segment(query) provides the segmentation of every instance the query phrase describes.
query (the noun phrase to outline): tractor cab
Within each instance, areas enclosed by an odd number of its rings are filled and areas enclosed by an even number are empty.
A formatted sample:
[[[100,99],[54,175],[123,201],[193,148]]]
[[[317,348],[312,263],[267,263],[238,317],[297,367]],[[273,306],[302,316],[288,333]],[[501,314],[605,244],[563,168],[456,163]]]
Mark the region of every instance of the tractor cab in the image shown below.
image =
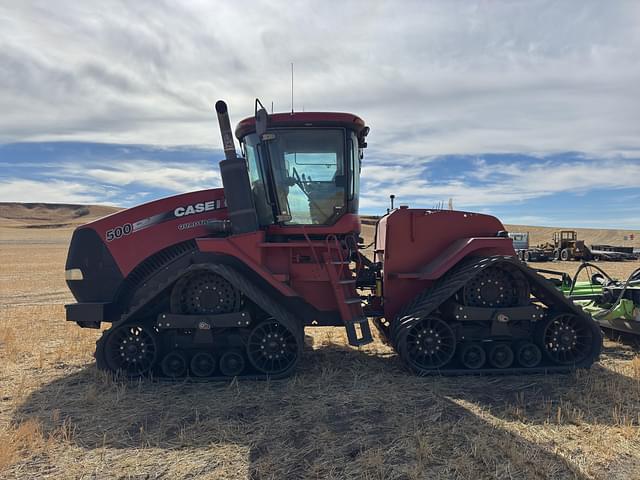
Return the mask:
[[[560,246],[560,248],[564,248],[568,244],[577,240],[577,231],[562,231],[558,231],[553,233],[553,239],[555,244]]]
[[[246,160],[250,186],[259,224],[263,227],[276,224],[285,226],[332,225],[347,214],[358,214],[359,181],[362,149],[366,147],[365,138],[369,130],[361,119],[355,115],[346,113],[318,113],[312,112],[268,114],[263,109],[255,111],[257,116],[240,121],[235,132]]]

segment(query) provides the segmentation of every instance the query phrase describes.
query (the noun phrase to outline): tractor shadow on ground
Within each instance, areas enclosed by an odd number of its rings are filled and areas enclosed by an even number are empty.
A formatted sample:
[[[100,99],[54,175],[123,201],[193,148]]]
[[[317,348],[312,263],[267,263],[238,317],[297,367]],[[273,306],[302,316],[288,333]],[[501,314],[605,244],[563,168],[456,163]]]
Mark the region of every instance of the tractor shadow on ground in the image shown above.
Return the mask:
[[[215,457],[217,445],[236,445],[249,449],[249,476],[259,479],[266,470],[270,476],[295,478],[312,474],[322,477],[330,471],[342,476],[376,467],[376,458],[383,458],[383,467],[397,473],[413,465],[427,476],[457,473],[463,478],[488,468],[516,468],[521,472],[536,472],[545,465],[555,465],[545,476],[563,478],[575,476],[564,459],[550,450],[483,418],[468,408],[468,404],[476,405],[491,418],[521,421],[528,426],[548,423],[614,425],[627,410],[632,418],[638,403],[638,381],[596,364],[590,371],[572,374],[486,377],[474,376],[417,378],[406,373],[396,355],[362,351],[330,344],[305,353],[297,374],[288,380],[273,381],[186,382],[116,381],[96,370],[93,364],[48,384],[31,393],[14,414],[14,424],[33,418],[41,423],[45,432],[53,432],[66,422],[73,426],[73,443],[85,449],[161,448],[170,450],[205,448]]]

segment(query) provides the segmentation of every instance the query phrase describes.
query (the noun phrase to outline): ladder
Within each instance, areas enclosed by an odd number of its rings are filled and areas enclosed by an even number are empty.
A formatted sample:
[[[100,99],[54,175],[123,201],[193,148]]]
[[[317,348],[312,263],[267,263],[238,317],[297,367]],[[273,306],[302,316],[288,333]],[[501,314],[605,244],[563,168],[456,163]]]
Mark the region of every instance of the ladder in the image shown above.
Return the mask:
[[[344,258],[342,254],[342,248],[338,245],[339,258],[337,260],[330,252],[336,248],[328,248],[324,255],[324,261],[335,296],[338,306],[339,312],[344,323],[349,344],[353,346],[360,346],[365,345],[373,341],[369,324],[368,319],[363,313],[361,300],[356,289],[356,280],[349,269],[349,260]]]

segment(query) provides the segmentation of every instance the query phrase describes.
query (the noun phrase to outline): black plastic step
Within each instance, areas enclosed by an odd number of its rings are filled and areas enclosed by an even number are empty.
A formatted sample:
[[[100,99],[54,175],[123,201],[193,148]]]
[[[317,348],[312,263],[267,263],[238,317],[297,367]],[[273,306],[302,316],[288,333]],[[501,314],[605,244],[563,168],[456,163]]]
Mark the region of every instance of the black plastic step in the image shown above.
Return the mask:
[[[345,322],[345,327],[349,344],[358,347],[371,343],[373,339],[367,317],[358,317],[358,318],[351,320]],[[360,332],[362,336],[358,338],[358,334],[355,325],[360,325]]]

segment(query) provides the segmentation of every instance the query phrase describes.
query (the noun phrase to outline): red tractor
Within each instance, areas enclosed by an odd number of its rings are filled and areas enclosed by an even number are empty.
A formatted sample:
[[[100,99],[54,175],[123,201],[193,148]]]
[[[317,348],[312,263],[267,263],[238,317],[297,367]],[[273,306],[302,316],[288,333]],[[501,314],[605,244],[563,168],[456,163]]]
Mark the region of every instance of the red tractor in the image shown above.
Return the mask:
[[[301,357],[306,326],[343,326],[351,346],[371,343],[370,319],[410,370],[419,375],[429,374],[547,372],[589,367],[599,356],[602,340],[598,326],[551,284],[516,259],[512,243],[499,219],[486,215],[456,211],[400,208],[391,210],[376,225],[374,258],[367,258],[362,251],[358,210],[360,168],[369,129],[358,115],[343,113],[291,113],[270,115],[256,102],[256,116],[241,121],[235,131],[243,156],[237,156],[225,102],[216,103],[226,159],[219,163],[223,188],[186,193],[131,208],[79,227],[73,234],[66,265],[67,283],[78,303],[66,306],[67,319],[84,327],[99,328],[104,321],[112,324],[97,342],[96,359],[98,368],[130,376],[227,378],[231,377],[280,378],[291,374]]]

